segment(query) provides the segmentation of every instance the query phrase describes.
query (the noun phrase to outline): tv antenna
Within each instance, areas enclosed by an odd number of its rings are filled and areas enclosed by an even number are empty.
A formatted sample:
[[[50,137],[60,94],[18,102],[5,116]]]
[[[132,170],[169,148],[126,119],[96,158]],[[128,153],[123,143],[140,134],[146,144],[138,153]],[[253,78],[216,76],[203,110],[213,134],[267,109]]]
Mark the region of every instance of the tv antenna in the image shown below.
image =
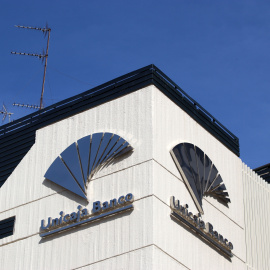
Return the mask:
[[[43,105],[43,96],[44,92],[45,80],[47,64],[48,55],[49,43],[51,28],[50,29],[46,23],[46,27],[42,28],[38,27],[34,27],[26,26],[15,25],[15,27],[19,28],[30,29],[35,30],[42,31],[46,38],[47,35],[47,44],[46,53],[43,52],[43,54],[28,53],[16,52],[11,52],[11,54],[14,54],[32,56],[37,57],[42,60],[42,63],[45,59],[44,70],[43,79],[41,95],[40,100],[40,104],[39,106],[35,105],[28,105],[18,103],[14,103],[13,106],[17,106],[29,108],[37,109],[41,110],[44,106]]]
[[[15,103],[15,102],[11,105],[15,106],[28,108],[35,109],[40,109],[40,106],[38,105],[31,105],[27,104]]]
[[[2,123],[3,123],[6,117],[7,115],[9,119],[9,123],[10,122],[10,118],[13,113],[7,111],[7,110],[4,104],[3,103],[2,110],[0,110],[0,114],[3,114]]]

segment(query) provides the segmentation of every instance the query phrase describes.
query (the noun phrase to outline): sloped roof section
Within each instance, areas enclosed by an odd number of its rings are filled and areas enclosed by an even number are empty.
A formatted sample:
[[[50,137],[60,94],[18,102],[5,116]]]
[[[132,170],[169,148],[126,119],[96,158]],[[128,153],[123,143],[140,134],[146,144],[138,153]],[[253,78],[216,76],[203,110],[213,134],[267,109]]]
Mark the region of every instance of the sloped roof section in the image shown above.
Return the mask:
[[[153,84],[169,98],[222,143],[236,155],[240,155],[238,138],[226,128],[216,119],[186,93],[176,84],[153,64],[122,76],[82,93],[47,107],[37,112],[28,115],[10,123],[0,127],[0,188],[6,180],[35,142],[35,134],[36,130],[76,114],[133,92],[149,85]]]

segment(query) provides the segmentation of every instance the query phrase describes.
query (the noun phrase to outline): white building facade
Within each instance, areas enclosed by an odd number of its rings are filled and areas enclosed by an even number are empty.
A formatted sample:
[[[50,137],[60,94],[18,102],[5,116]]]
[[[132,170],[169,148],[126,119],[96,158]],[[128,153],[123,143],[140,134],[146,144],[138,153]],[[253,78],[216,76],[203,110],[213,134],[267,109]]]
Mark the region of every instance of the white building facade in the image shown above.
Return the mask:
[[[268,225],[268,216],[270,201],[270,186],[244,164],[238,156],[238,149],[233,143],[234,138],[211,119],[202,114],[200,108],[195,105],[192,112],[179,103],[184,95],[179,89],[175,90],[175,96],[167,88],[173,88],[169,79],[152,65],[113,82],[100,87],[100,97],[95,96],[96,89],[90,90],[81,100],[75,99],[46,110],[43,115],[32,114],[26,119],[3,127],[0,136],[3,145],[2,172],[7,167],[11,167],[0,189],[0,221],[15,217],[12,235],[0,239],[0,255],[1,269],[185,269],[268,269],[270,264],[269,253],[270,231]],[[57,157],[71,145],[83,138],[98,133],[111,133],[123,138],[133,149],[110,160],[85,181],[85,187],[80,187],[87,199],[80,196],[71,188],[64,188],[65,180],[56,170],[55,177],[61,181],[57,184],[44,176]],[[204,228],[196,227],[196,223],[187,217],[181,216],[186,222],[173,218],[171,201],[172,195],[182,205],[188,204],[188,211],[196,215],[199,211],[187,183],[176,164],[170,152],[177,144],[189,143],[202,150],[211,160],[225,184],[230,202],[223,203],[213,196],[203,195],[202,200],[203,213],[199,219],[213,226],[213,230],[224,237],[223,243],[217,239]],[[97,203],[109,202],[116,197],[118,203],[109,208],[93,214],[92,210]],[[41,221],[45,228],[49,218],[60,218],[62,210],[62,216],[69,214],[62,223],[50,228],[42,230]],[[71,213],[78,213],[78,206],[89,211],[84,215],[71,221]],[[230,248],[224,244],[225,238],[232,244]],[[22,145],[27,145],[27,150],[22,150]],[[84,166],[81,158],[80,163],[82,171]],[[19,158],[13,164],[16,154]],[[126,77],[128,83],[122,83]],[[131,207],[119,211],[124,207]]]

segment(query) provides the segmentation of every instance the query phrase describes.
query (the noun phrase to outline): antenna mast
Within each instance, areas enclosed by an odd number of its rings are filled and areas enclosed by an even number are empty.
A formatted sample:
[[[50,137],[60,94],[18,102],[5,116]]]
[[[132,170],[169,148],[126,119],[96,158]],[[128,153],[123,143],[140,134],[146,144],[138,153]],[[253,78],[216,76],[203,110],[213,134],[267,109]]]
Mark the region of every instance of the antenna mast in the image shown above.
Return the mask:
[[[5,119],[8,114],[9,120],[10,123],[10,118],[13,113],[7,111],[7,110],[4,104],[3,103],[2,111],[1,109],[0,114],[3,114],[3,118],[2,121],[3,123]]]
[[[15,106],[29,108],[34,109],[38,109],[41,107],[37,105],[22,104],[20,103],[14,103],[11,105]]]
[[[44,70],[43,79],[41,95],[40,99],[40,103],[39,107],[38,107],[35,105],[29,105],[25,106],[24,104],[18,104],[14,103],[13,106],[18,106],[30,108],[39,109],[39,110],[43,108],[43,97],[45,84],[45,80],[47,64],[48,55],[49,43],[51,29],[46,25],[47,26],[43,28],[26,26],[15,25],[15,27],[27,29],[42,31],[46,37],[47,34],[47,44],[46,53],[40,54],[27,53],[15,52],[11,52],[11,54],[25,55],[39,57],[37,58],[42,59],[43,62],[45,59]]]

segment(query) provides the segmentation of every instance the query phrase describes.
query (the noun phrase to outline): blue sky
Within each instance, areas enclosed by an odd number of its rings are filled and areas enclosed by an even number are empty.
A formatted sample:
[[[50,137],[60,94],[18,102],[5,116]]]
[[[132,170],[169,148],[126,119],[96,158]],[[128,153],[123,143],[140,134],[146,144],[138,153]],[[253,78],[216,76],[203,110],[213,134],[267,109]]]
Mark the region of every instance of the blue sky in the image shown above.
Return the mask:
[[[49,51],[48,65],[44,97],[45,106],[49,105],[84,91],[119,76],[152,63],[158,67],[240,139],[240,151],[242,160],[253,168],[269,163],[270,135],[269,119],[270,111],[270,78],[269,74],[270,66],[270,1],[262,0],[193,1],[189,0],[153,1],[87,1],[83,0],[73,1],[37,1],[12,1],[2,0],[0,5],[1,63],[1,103],[4,103],[13,114],[14,120],[34,111],[11,106],[13,102],[39,104],[42,83],[43,69],[42,61],[34,57],[11,55],[10,51],[41,53],[46,47],[46,40],[40,32],[15,28],[14,25],[24,25],[44,27],[46,23],[52,28]]]

